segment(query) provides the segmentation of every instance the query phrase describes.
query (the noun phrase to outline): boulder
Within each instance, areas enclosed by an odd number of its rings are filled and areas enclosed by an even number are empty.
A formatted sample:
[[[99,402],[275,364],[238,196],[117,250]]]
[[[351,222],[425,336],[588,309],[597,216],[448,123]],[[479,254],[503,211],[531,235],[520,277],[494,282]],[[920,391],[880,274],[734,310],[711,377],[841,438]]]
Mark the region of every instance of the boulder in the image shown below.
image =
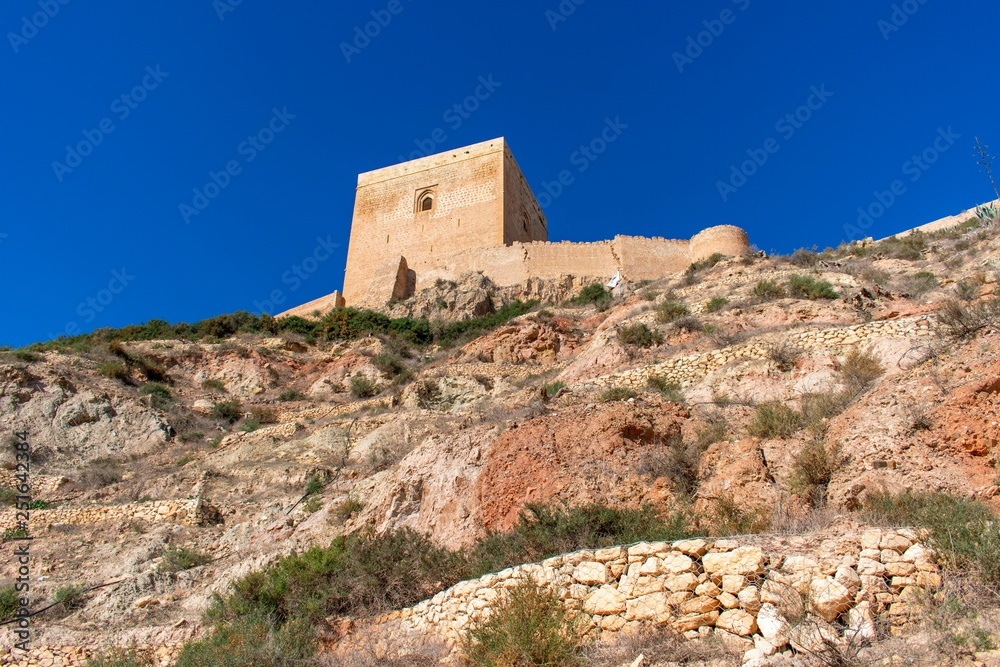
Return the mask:
[[[616,589],[609,586],[603,586],[587,597],[583,604],[583,610],[589,614],[602,615],[611,615],[620,614],[626,611],[627,603],[627,597]]]
[[[721,553],[708,553],[703,556],[702,562],[705,572],[711,576],[738,575],[749,575],[763,573],[765,562],[764,553],[760,547],[739,547],[732,551]]]
[[[832,577],[825,576],[814,578],[809,585],[809,609],[830,624],[841,614],[849,609],[853,601],[853,596],[847,588]]]
[[[716,622],[716,627],[742,637],[748,637],[757,632],[758,626],[755,617],[744,611],[737,609],[733,609],[722,612]]]

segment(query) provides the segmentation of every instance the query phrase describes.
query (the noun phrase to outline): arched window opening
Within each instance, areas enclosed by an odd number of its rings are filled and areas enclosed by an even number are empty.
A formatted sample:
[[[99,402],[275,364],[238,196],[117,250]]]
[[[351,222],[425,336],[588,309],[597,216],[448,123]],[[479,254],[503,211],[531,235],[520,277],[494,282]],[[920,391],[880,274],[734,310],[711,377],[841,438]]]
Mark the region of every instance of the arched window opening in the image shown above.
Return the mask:
[[[432,210],[433,204],[433,195],[427,194],[421,198],[419,207],[419,211],[423,212]]]

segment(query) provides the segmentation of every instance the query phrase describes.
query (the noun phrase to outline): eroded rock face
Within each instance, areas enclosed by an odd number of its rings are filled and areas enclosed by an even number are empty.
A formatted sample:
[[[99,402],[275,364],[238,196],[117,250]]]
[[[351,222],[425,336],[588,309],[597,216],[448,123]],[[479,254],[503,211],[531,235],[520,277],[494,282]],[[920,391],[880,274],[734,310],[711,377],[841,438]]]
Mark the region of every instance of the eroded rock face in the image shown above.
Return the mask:
[[[525,504],[537,502],[566,501],[572,504],[602,501],[617,505],[636,506],[646,500],[660,499],[670,491],[650,488],[648,475],[644,480],[638,471],[643,453],[666,447],[680,435],[680,424],[686,413],[685,408],[665,402],[651,402],[640,405],[624,402],[615,402],[534,419],[505,431],[490,448],[476,488],[483,526],[490,530],[510,529]],[[613,468],[603,463],[610,460],[616,462]]]

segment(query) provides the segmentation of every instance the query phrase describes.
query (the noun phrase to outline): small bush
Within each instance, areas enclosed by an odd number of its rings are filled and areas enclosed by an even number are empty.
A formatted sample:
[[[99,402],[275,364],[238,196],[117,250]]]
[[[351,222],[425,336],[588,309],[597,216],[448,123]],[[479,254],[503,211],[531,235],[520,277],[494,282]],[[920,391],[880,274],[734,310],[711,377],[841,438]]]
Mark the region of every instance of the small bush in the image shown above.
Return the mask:
[[[243,406],[239,400],[233,399],[234,400],[222,401],[214,404],[211,415],[232,424],[239,420],[243,415]]]
[[[770,280],[762,280],[757,283],[753,290],[753,295],[758,302],[770,301],[785,297],[785,291],[781,286]]]
[[[581,290],[580,294],[573,298],[572,302],[578,305],[585,305],[594,304],[599,306],[609,304],[613,297],[611,293],[604,288],[604,286],[598,283],[594,283],[585,287]]]
[[[717,312],[723,309],[729,302],[729,300],[723,297],[713,297],[704,305],[704,312],[709,313]]]
[[[973,573],[994,594],[1000,593],[1000,524],[989,507],[977,501],[936,493],[917,493],[907,492],[899,495],[884,493],[868,493],[862,508],[862,514],[866,521],[882,525],[923,527],[930,530],[929,544],[945,559],[947,566],[957,572]]]
[[[812,299],[810,300],[823,299],[835,299],[839,298],[839,294],[833,289],[831,284],[825,281],[818,280],[811,276],[805,276],[794,274],[789,277],[787,286],[789,294],[794,297]]]
[[[27,349],[22,348],[15,350],[12,354],[16,360],[24,362],[31,363],[43,360],[44,356],[31,351]]]
[[[982,304],[967,305],[951,298],[944,302],[937,314],[937,319],[943,333],[950,338],[961,341],[975,337],[980,331],[1000,327],[1000,298],[994,298]]]
[[[372,357],[372,364],[381,372],[394,378],[408,371],[402,359],[394,354],[381,353]]]
[[[720,414],[716,414],[708,418],[704,426],[696,429],[696,436],[698,445],[703,449],[708,447],[712,444],[723,441],[728,437],[730,427],[727,420]]]
[[[788,372],[795,369],[797,360],[802,356],[802,351],[786,342],[783,342],[767,346],[767,357],[775,364],[780,372]]]
[[[481,667],[543,667],[580,665],[582,660],[583,627],[561,602],[558,594],[550,589],[541,587],[531,578],[521,580],[500,599],[486,620],[474,625],[467,634],[464,650],[466,661]]]
[[[131,375],[125,363],[118,361],[104,361],[98,364],[97,372],[101,375],[113,379],[125,382],[131,379]]]
[[[643,452],[638,469],[639,473],[651,476],[654,480],[662,478],[671,482],[676,493],[689,498],[696,489],[698,481],[699,461],[703,448],[696,444],[686,444],[680,436],[666,440]]]
[[[62,604],[66,610],[71,611],[82,608],[86,604],[83,597],[84,587],[77,585],[66,585],[57,589],[55,593],[55,602]]]
[[[285,391],[280,394],[278,400],[284,402],[298,401],[303,400],[307,397],[298,390],[291,389]]]
[[[883,253],[890,258],[913,261],[921,259],[927,247],[926,235],[920,232],[915,232],[902,237],[892,237],[881,242],[876,246],[877,250]]]
[[[848,406],[856,394],[856,390],[849,388],[839,391],[832,391],[803,394],[800,400],[802,415],[807,425],[817,427],[826,420],[842,413]]]
[[[311,496],[303,505],[303,509],[307,512],[311,514],[316,512],[323,508],[323,500],[318,496]]]
[[[78,477],[79,484],[85,489],[99,489],[120,482],[123,477],[123,471],[120,463],[111,458],[105,457],[93,460],[84,466]]]
[[[273,424],[278,422],[278,412],[274,407],[260,406],[256,406],[250,409],[251,418],[262,424]]]
[[[211,557],[201,552],[180,547],[175,547],[165,551],[158,568],[160,572],[176,572],[190,569],[204,565],[212,561]]]
[[[321,478],[317,475],[312,475],[307,481],[304,492],[306,496],[320,493],[324,487],[324,484]]]
[[[158,664],[152,652],[138,649],[117,649],[109,652],[100,654],[89,658],[85,664],[85,667],[154,667]]]
[[[863,352],[857,349],[852,349],[847,355],[840,369],[840,374],[846,386],[857,391],[861,391],[868,388],[874,381],[884,374],[885,370],[877,358],[871,352]]]
[[[795,250],[789,259],[790,263],[801,268],[808,268],[816,265],[819,261],[819,257],[814,248],[812,251],[802,248],[799,249]]]
[[[680,403],[685,400],[681,385],[662,376],[650,376],[647,381],[647,386],[651,389],[659,393],[665,398],[671,402]]]
[[[335,516],[342,521],[347,521],[364,509],[364,503],[356,498],[350,496],[337,506],[334,511]]]
[[[17,610],[18,606],[18,593],[13,585],[0,587],[0,621],[8,620],[13,617]]]
[[[980,286],[974,283],[962,280],[957,282],[955,288],[955,293],[958,299],[968,302],[972,302],[978,298],[980,291]]]
[[[706,258],[700,261],[693,263],[689,266],[689,271],[699,271],[711,268],[715,266],[725,258],[725,255],[717,252]]]
[[[802,428],[802,415],[781,403],[766,403],[758,406],[753,420],[748,427],[750,435],[761,438],[784,438],[793,434]]]
[[[768,513],[743,501],[738,501],[731,495],[726,494],[717,498],[711,512],[705,517],[698,518],[708,534],[715,536],[729,536],[736,535],[757,534],[765,532],[771,528],[771,521]]]
[[[380,393],[375,382],[363,375],[356,375],[350,379],[349,385],[351,394],[356,398],[370,398]]]
[[[146,384],[141,388],[140,393],[144,395],[150,396],[150,400],[153,406],[160,409],[168,407],[173,401],[172,395],[169,388],[166,384],[158,382],[151,382]]]
[[[250,433],[258,430],[262,428],[262,424],[258,421],[252,417],[248,417],[243,423],[240,428],[243,432]]]
[[[14,488],[6,487],[0,487],[0,506],[13,505],[16,500],[17,493]]]
[[[313,664],[312,659],[316,651],[314,630],[308,623],[301,621],[291,622],[277,628],[270,619],[263,615],[255,614],[219,624],[207,636],[185,645],[175,663],[176,667],[296,667]]]
[[[833,472],[840,466],[840,456],[839,449],[836,445],[828,444],[820,438],[813,438],[806,442],[799,450],[793,459],[789,487],[794,492],[803,496],[815,507],[820,506],[825,500],[827,487],[832,477]]]
[[[657,306],[655,313],[656,320],[661,323],[669,323],[681,317],[688,315],[690,311],[686,304],[681,301],[672,298],[668,298]]]
[[[631,399],[637,396],[636,392],[630,389],[622,387],[614,387],[604,390],[598,397],[598,401],[602,403],[617,401],[622,401]]]
[[[661,344],[664,339],[661,333],[652,329],[642,322],[622,327],[618,329],[618,340],[624,344],[647,348]]]
[[[556,381],[542,386],[542,391],[546,398],[554,398],[561,389],[565,388],[565,383],[560,381]]]
[[[936,277],[933,273],[925,271],[921,271],[914,274],[905,276],[899,280],[898,285],[901,292],[913,297],[919,297],[932,289],[938,285],[938,281]]]
[[[677,331],[695,333],[706,331],[706,326],[696,316],[685,316],[675,319],[672,323],[672,325]]]
[[[227,391],[225,381],[219,378],[211,378],[203,381],[201,386],[203,390],[213,391],[221,393],[225,393]]]

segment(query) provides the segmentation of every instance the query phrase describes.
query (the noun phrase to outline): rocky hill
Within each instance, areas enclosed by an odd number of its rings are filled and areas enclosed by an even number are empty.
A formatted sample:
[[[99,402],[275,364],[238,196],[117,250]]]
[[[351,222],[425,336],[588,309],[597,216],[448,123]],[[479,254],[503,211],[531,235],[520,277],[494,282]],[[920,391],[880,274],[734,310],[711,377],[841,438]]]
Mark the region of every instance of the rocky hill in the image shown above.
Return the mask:
[[[587,664],[872,664],[997,664],[999,572],[983,575],[974,561],[951,558],[936,539],[934,522],[890,516],[880,521],[871,508],[909,490],[997,510],[1000,479],[1000,309],[996,296],[1000,257],[997,222],[975,219],[947,229],[785,257],[710,258],[669,281],[624,285],[612,294],[565,279],[499,290],[479,274],[444,283],[387,309],[388,318],[361,313],[283,321],[233,315],[186,328],[157,323],[0,353],[0,435],[4,441],[0,524],[8,553],[18,544],[16,432],[27,431],[31,447],[31,609],[59,603],[31,619],[32,652],[0,655],[0,665],[80,665],[112,647],[150,647],[158,664],[171,664],[181,645],[220,631],[206,615],[214,596],[228,596],[235,582],[337,537],[421,533],[445,553],[478,553],[484,540],[516,531],[545,508],[597,508],[655,514],[687,541],[649,539],[641,544],[566,544],[566,553],[523,550],[522,570],[461,570],[473,583],[452,587],[446,576],[424,591],[431,601],[386,615],[326,614],[314,664],[430,664],[459,655],[462,633],[527,573],[553,588],[586,625]],[[399,647],[406,633],[434,639],[405,659],[358,645],[377,630]],[[16,560],[0,561],[0,588],[8,592],[18,575]],[[975,614],[947,607],[969,609],[968,575],[983,581]],[[797,590],[802,628],[777,585]],[[837,652],[858,662],[822,662]],[[8,629],[0,641],[12,648],[18,637]],[[631,601],[650,595],[648,610]]]

